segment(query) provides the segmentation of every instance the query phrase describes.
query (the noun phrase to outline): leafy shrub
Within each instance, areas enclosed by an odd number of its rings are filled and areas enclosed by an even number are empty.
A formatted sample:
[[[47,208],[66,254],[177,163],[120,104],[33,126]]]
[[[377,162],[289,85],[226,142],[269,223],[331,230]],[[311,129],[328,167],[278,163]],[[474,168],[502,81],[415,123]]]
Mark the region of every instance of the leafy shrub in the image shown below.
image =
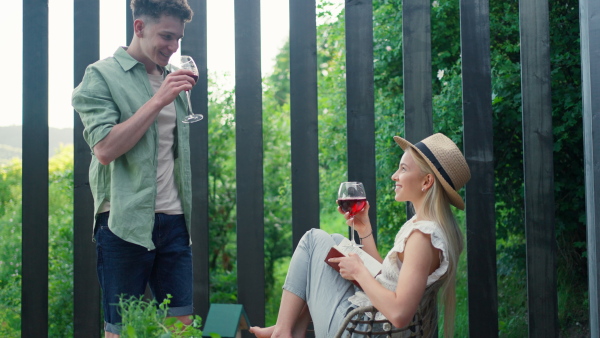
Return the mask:
[[[119,301],[119,312],[122,317],[122,328],[121,337],[126,338],[148,338],[193,337],[202,337],[202,332],[200,329],[202,322],[200,316],[191,316],[192,320],[192,324],[188,327],[173,317],[166,318],[171,295],[167,295],[167,298],[159,305],[155,300],[145,301],[144,296],[136,297],[121,297]]]
[[[0,206],[0,236],[2,240],[0,244],[0,337],[20,337],[21,323],[20,317],[21,291],[21,176],[21,161],[16,161],[0,166]]]

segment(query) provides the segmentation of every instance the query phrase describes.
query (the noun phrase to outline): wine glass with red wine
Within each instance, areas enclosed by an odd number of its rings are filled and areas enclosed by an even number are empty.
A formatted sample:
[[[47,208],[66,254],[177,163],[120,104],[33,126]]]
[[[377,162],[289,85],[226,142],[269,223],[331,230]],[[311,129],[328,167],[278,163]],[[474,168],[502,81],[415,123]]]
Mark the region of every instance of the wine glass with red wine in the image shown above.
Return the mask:
[[[342,182],[338,191],[338,204],[344,213],[348,212],[351,218],[351,242],[354,246],[361,247],[363,246],[356,243],[354,237],[354,216],[366,206],[366,195],[362,182]]]
[[[195,74],[191,76],[195,79],[193,80],[197,81],[199,76],[198,69],[192,57],[187,55],[181,55],[178,66],[182,69],[186,69],[191,71]],[[190,92],[191,91],[187,91],[186,93],[188,101],[188,114],[182,122],[187,123],[191,123],[199,121],[203,119],[203,114],[194,114],[191,107]]]

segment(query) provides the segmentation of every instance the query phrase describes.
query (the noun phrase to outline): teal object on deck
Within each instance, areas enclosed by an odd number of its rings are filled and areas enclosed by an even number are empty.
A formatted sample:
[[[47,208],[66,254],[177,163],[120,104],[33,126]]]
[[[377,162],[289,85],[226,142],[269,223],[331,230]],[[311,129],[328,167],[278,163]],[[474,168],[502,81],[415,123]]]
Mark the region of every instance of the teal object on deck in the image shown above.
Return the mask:
[[[203,337],[211,337],[211,334],[217,334],[221,337],[225,338],[232,337],[232,338],[241,337],[241,330],[246,330],[250,328],[248,317],[241,304],[211,304],[203,330]]]

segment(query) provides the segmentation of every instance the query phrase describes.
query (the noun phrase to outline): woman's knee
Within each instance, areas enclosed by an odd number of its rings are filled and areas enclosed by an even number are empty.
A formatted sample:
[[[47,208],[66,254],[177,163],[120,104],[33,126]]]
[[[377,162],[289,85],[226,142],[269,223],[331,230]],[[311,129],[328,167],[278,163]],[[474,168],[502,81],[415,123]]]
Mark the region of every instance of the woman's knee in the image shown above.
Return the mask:
[[[340,244],[342,240],[346,238],[342,235],[337,233],[333,233],[335,234],[331,234],[331,239],[332,237],[336,244]]]
[[[312,228],[306,232],[301,239],[300,242],[313,242],[322,240],[323,238],[330,237],[328,233],[321,229],[316,228]]]
[[[328,249],[340,242],[343,236],[339,235],[341,239],[337,239],[328,233],[321,229],[314,228],[309,230],[304,234],[299,243],[298,246],[304,248],[307,252],[312,252],[320,247],[325,247]]]

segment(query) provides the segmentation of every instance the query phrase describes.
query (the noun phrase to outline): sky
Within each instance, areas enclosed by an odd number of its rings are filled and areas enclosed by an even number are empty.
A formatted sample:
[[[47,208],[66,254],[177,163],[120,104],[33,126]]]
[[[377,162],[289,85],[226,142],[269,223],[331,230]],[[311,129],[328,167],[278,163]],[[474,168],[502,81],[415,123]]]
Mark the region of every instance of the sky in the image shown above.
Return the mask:
[[[49,104],[48,123],[50,127],[61,128],[72,128],[74,114],[71,105],[71,92],[75,85],[73,79],[73,0],[48,0],[49,4]],[[3,108],[0,117],[0,126],[22,125],[22,0],[6,0],[0,13],[0,31],[4,32],[5,50],[0,55],[0,62],[3,66],[5,76],[1,89]],[[208,32],[208,72],[225,73],[230,74],[230,78],[234,78],[235,57],[234,40],[234,0],[207,0]],[[275,57],[289,37],[289,0],[261,0],[261,50],[263,75],[268,74],[273,66]],[[100,59],[111,56],[118,47],[129,43],[125,38],[126,22],[124,0],[100,0]],[[344,0],[335,0],[339,9]]]

